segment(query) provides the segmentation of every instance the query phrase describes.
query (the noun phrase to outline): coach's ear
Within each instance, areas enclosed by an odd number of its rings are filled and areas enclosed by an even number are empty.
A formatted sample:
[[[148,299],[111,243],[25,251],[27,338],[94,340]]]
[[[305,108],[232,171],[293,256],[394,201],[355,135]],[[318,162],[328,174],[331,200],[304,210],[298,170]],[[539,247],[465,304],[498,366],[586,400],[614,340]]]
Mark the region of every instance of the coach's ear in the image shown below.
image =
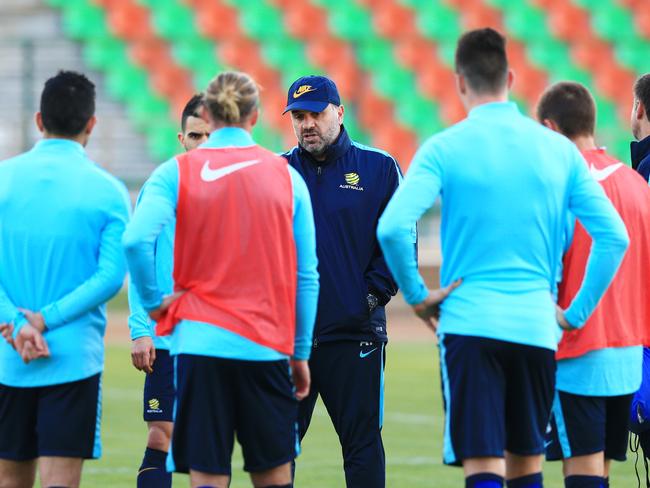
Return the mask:
[[[641,101],[637,99],[636,101],[635,99],[634,118],[637,120],[643,120],[646,116],[646,109]]]

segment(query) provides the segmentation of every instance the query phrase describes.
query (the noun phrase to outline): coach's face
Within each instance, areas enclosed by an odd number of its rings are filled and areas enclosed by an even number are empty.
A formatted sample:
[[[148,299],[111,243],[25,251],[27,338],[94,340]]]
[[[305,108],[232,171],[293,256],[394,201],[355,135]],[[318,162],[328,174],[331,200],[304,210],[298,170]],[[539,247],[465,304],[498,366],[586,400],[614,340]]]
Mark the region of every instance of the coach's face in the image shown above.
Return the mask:
[[[295,134],[301,146],[317,159],[324,159],[325,153],[328,147],[335,141],[339,134],[341,125],[343,123],[344,109],[342,105],[340,106],[330,104],[321,112],[313,112],[301,110],[291,111],[291,118]]]

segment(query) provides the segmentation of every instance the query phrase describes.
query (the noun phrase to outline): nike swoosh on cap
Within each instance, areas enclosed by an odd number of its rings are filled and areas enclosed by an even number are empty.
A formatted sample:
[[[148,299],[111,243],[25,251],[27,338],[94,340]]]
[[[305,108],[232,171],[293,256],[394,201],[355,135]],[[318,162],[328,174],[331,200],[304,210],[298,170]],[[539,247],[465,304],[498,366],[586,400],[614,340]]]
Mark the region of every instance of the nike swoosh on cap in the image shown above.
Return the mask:
[[[623,163],[619,163],[612,165],[605,167],[607,168],[599,169],[595,168],[593,164],[590,165],[590,172],[596,181],[603,181],[610,176],[621,167],[623,166]]]
[[[210,168],[210,162],[206,160],[201,171],[201,179],[207,182],[211,182],[221,178],[244,168],[257,164],[262,162],[258,159],[240,162],[233,164],[214,170]]]
[[[294,91],[293,96],[294,100],[296,98],[298,98],[306,93],[316,91],[316,88],[310,88],[312,89],[307,89],[300,92],[298,90]]]

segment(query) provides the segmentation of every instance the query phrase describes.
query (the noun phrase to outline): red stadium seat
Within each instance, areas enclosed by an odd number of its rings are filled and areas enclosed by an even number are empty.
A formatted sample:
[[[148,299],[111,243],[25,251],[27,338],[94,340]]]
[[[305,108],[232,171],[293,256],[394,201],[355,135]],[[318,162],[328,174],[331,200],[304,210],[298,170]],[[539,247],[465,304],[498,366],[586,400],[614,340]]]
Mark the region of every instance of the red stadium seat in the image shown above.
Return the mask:
[[[412,11],[401,5],[391,2],[385,2],[384,4],[376,7],[374,13],[372,22],[375,31],[383,37],[393,40],[395,40],[415,35],[418,31],[415,23],[415,19]]]
[[[107,15],[108,24],[114,34],[122,38],[130,41],[143,40],[154,40],[156,36],[152,29],[149,17],[149,12],[146,7],[136,4],[133,2],[123,1],[121,2],[112,3],[108,6]]]
[[[207,37],[216,40],[222,40],[242,37],[241,29],[239,27],[237,10],[229,6],[209,0],[194,0],[198,3],[195,7],[195,20],[198,30]]]
[[[313,39],[330,36],[329,29],[327,25],[327,15],[321,8],[306,2],[295,3],[297,4],[285,10],[284,22],[288,32],[300,39]]]
[[[132,59],[139,65],[147,69],[151,69],[162,62],[171,62],[168,46],[163,40],[141,40],[130,43],[129,48],[129,53]]]
[[[446,69],[440,65],[435,47],[430,41],[418,35],[405,38],[396,41],[394,45],[395,58],[404,66],[418,73],[422,69],[428,68],[429,65],[433,65],[438,69]]]

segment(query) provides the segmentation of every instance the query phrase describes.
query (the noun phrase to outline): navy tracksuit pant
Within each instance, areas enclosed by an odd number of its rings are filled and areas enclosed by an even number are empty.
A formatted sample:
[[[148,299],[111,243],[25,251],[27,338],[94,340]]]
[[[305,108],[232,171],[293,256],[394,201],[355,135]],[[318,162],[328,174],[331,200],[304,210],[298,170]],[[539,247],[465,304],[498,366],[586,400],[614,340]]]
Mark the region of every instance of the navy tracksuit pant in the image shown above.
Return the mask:
[[[300,402],[298,417],[299,430],[301,441],[307,432],[318,395],[320,394],[341,442],[347,488],[385,488],[385,457],[381,433],[383,418],[383,396],[384,384],[385,342],[363,342],[341,341],[321,343],[313,347],[309,363],[311,372],[311,388],[309,396]]]

